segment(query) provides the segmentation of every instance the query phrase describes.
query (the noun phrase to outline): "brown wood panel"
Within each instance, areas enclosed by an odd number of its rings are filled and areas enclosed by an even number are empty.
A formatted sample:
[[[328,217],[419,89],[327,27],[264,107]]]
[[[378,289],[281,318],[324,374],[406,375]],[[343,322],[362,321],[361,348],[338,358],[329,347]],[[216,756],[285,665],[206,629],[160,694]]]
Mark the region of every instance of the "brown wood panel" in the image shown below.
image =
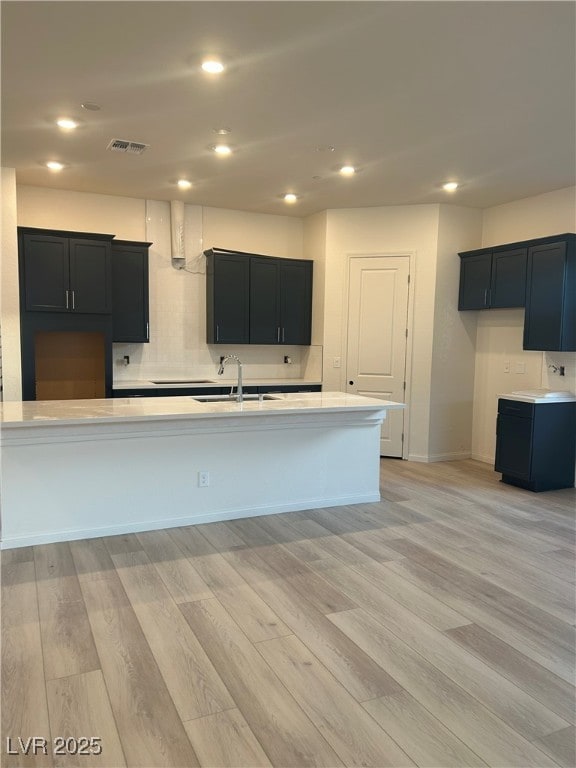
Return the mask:
[[[105,343],[104,334],[98,332],[54,331],[46,332],[40,331],[35,333],[34,346],[36,386],[36,400],[101,398],[105,398]]]

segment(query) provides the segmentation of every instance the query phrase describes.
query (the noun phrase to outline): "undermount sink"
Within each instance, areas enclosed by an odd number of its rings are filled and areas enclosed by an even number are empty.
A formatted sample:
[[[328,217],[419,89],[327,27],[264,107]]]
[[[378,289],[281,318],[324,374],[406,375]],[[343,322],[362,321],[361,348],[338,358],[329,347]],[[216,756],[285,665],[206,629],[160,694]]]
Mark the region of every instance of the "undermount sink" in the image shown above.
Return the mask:
[[[213,380],[197,379],[180,379],[176,380],[151,380],[151,383],[159,385],[165,384],[168,385],[178,385],[201,384],[210,384],[214,383]]]
[[[237,395],[204,395],[191,398],[198,402],[237,402]],[[266,394],[255,394],[252,393],[243,395],[243,400],[246,401],[273,400],[282,399],[277,396]]]

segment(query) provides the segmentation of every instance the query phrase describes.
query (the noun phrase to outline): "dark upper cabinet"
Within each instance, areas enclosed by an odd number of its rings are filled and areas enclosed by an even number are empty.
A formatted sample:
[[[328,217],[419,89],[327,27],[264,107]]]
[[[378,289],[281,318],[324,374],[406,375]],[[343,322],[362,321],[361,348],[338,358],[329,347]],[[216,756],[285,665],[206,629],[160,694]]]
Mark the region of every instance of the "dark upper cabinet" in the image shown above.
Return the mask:
[[[494,250],[492,254],[492,270],[490,286],[490,308],[513,308],[525,306],[526,281],[527,249],[525,248],[505,250]]]
[[[526,309],[523,348],[529,350],[576,351],[576,235],[559,236],[556,241],[533,245],[528,250]]]
[[[312,274],[312,262],[301,260],[286,260],[280,264],[280,301],[281,343],[293,345],[309,345],[311,341]]]
[[[311,334],[311,305],[312,261],[252,257],[251,262],[250,301],[250,343],[263,344],[309,345]]]
[[[206,274],[207,343],[249,344],[250,258],[244,254],[211,249],[205,253],[207,259]]]
[[[459,299],[458,310],[472,310],[489,308],[488,297],[490,287],[492,254],[488,252],[469,254],[461,254]]]
[[[149,342],[149,248],[152,243],[118,240],[113,240],[112,245],[112,306],[113,342]]]
[[[280,262],[273,259],[253,257],[250,261],[250,343],[257,344],[281,344],[280,277]]]
[[[458,310],[475,310],[479,309],[524,307],[525,301],[527,248],[513,248],[511,249],[493,249],[461,253],[459,301]]]
[[[310,345],[311,334],[312,262],[263,256],[217,249],[211,249],[205,252],[207,260],[207,343],[270,344]]]
[[[44,230],[18,227],[20,282],[22,308],[26,311],[83,313],[88,314],[110,314],[112,305],[111,286],[111,241],[114,235],[105,235]]]

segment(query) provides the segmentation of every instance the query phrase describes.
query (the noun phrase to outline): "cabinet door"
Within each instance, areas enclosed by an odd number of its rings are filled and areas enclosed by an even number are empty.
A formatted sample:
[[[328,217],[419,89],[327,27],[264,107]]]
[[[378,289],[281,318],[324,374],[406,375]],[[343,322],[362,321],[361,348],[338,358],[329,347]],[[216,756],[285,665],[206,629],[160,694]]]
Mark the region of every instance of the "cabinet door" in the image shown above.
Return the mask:
[[[566,265],[566,242],[529,247],[528,257],[526,308],[523,348],[533,350],[557,350],[570,349],[563,338],[564,324],[567,320],[565,315]],[[573,331],[566,329],[572,336],[572,349],[574,349]]]
[[[59,312],[66,311],[70,306],[71,298],[69,280],[69,263],[68,238],[38,234],[22,234],[22,248],[20,256],[21,262],[21,280],[24,286],[24,303],[26,311],[54,311]]]
[[[280,293],[281,343],[296,345],[309,345],[311,340],[311,307],[312,285],[312,261],[287,261],[281,262],[280,271]]]
[[[491,281],[491,269],[492,255],[490,251],[482,254],[461,257],[459,299],[458,310],[467,310],[486,309],[489,305],[489,293]]]
[[[207,256],[207,343],[235,343],[244,344],[249,343],[249,292],[250,258],[242,255],[213,253]]]
[[[509,308],[525,306],[526,280],[527,248],[494,252],[492,258],[491,285],[489,300],[490,308]]]
[[[250,267],[250,344],[277,344],[281,342],[279,291],[280,270],[278,261],[271,259],[252,257]]]
[[[104,314],[110,313],[112,308],[111,289],[111,247],[109,242],[70,239],[70,263],[71,309],[77,313]]]
[[[528,480],[530,479],[532,456],[532,438],[533,420],[529,418],[518,417],[499,414],[497,418],[497,435],[495,465],[495,471],[518,478]]]
[[[149,342],[149,284],[148,261],[148,246],[117,246],[112,244],[112,303],[113,337],[114,342]]]

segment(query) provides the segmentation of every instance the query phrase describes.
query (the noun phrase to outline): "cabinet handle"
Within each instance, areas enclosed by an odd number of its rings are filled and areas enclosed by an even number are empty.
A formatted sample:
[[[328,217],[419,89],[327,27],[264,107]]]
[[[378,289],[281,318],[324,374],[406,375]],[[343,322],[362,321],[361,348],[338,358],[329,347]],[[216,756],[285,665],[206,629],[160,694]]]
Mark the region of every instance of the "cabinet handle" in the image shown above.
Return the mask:
[[[146,338],[148,342],[149,340],[149,322],[147,322],[146,325]]]
[[[284,344],[285,340],[285,329],[283,326],[282,331],[282,341]]]
[[[280,327],[278,327],[277,330],[277,343],[280,343]]]
[[[487,300],[488,296],[488,289],[485,289],[484,294],[484,306],[487,306],[488,304]]]
[[[219,326],[217,323],[216,328],[216,340],[218,343],[219,339]]]
[[[69,290],[67,290],[65,291],[66,297],[66,310],[70,309],[69,308]]]
[[[76,309],[75,308],[75,292],[73,289],[72,294],[72,310]]]

